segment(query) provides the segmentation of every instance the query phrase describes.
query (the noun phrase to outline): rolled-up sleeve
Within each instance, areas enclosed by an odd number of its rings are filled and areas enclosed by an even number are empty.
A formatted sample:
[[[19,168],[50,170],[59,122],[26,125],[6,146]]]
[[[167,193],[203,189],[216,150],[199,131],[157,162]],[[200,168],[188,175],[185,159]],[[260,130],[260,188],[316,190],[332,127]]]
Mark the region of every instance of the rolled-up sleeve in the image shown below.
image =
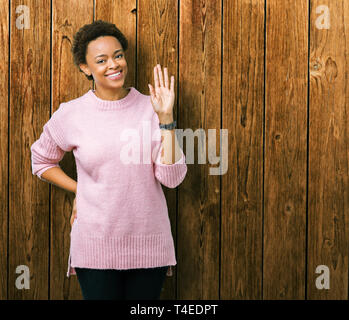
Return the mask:
[[[165,164],[161,162],[161,156],[163,148],[162,144],[160,139],[157,143],[156,147],[158,151],[156,158],[153,164],[154,174],[156,178],[160,183],[169,188],[174,188],[181,184],[186,176],[187,170],[187,166],[185,160],[185,156],[181,148],[179,148],[181,153],[181,158],[176,162],[172,164]],[[157,132],[161,139],[161,132],[159,126],[159,121],[157,116],[155,113],[154,120],[154,129],[159,131]]]
[[[160,151],[158,155],[157,160],[154,164],[154,170],[155,176],[161,184],[169,188],[174,188],[181,184],[185,177],[187,172],[187,166],[185,162],[185,156],[182,150],[180,149],[182,156],[178,161],[172,164],[165,164],[161,163],[161,159],[162,145]]]
[[[43,126],[43,130],[38,140],[35,141],[31,146],[31,164],[32,174],[38,176],[41,180],[46,181],[46,180],[42,178],[42,174],[47,170],[54,167],[60,167],[59,162],[63,159],[65,152],[72,150],[72,146],[67,141],[66,137],[63,133],[64,131],[60,124],[64,122],[65,110],[64,112],[65,103],[61,103],[60,107],[52,115],[48,122]]]
[[[47,181],[41,177],[44,172],[49,169],[55,167],[60,167],[59,163],[62,159],[64,157],[65,151],[60,148],[52,137],[47,124],[45,124],[42,132],[39,139],[32,144],[31,148],[31,156],[32,174],[38,176],[42,181]]]

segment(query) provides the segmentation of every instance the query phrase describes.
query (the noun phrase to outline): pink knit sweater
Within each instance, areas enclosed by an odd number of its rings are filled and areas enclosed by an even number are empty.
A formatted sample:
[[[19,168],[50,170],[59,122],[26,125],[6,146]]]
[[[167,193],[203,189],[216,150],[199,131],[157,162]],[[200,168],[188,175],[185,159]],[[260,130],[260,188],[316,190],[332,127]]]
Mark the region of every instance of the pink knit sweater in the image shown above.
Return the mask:
[[[77,217],[73,224],[70,235],[70,247],[67,276],[76,275],[74,267],[80,267],[102,269],[122,269],[147,268],[177,265],[175,251],[166,201],[161,184],[169,188],[174,188],[182,182],[187,172],[184,153],[181,149],[182,158],[174,164],[163,164],[160,160],[162,149],[159,119],[151,104],[150,97],[141,93],[133,87],[129,87],[130,91],[123,99],[113,101],[100,99],[91,89],[82,96],[61,104],[44,126],[40,137],[31,147],[32,173],[45,181],[41,176],[47,169],[58,166],[66,151],[73,151],[77,170],[77,191],[76,195]]]

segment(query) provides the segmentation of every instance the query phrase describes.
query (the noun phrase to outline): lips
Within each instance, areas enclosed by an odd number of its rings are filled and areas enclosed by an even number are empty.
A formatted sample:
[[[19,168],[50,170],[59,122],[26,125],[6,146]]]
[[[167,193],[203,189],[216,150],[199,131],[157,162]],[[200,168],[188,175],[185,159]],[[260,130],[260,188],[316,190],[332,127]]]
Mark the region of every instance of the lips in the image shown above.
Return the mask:
[[[113,74],[117,74],[115,73],[121,72],[122,74],[122,69],[105,75],[105,76],[109,76]]]
[[[120,71],[112,73],[113,74],[107,75],[105,76],[110,80],[114,81],[119,80],[123,78],[123,73],[121,69]],[[118,75],[114,75],[118,73],[119,73]]]

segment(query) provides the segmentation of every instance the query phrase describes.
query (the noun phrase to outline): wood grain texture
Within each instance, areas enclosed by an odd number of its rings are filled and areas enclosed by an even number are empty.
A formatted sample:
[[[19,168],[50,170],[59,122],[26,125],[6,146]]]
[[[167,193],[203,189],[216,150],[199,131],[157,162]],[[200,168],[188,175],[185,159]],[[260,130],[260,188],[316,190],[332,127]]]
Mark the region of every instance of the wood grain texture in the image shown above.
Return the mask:
[[[280,1],[276,0],[268,0],[267,4],[266,25],[266,45],[265,120],[265,161],[264,190],[264,238],[263,267],[263,299],[305,299],[306,219],[307,132],[307,108],[308,14],[308,0],[302,0],[295,2],[291,0]]]
[[[83,25],[99,19],[114,23],[130,41],[126,56],[129,71],[125,86],[133,86],[143,94],[149,95],[148,83],[153,83],[153,68],[158,62],[175,76],[175,117],[179,129],[195,132],[193,155],[190,149],[189,137],[183,139],[182,149],[186,155],[188,170],[186,178],[177,189],[162,187],[165,193],[176,250],[177,266],[173,268],[173,277],[166,277],[161,299],[232,299],[237,300],[268,299],[348,299],[349,199],[348,169],[349,163],[348,142],[349,60],[349,2],[345,0],[220,0],[123,0],[50,0],[0,0],[0,56],[2,63],[0,67],[0,213],[0,300],[83,299],[76,275],[66,278],[70,239],[70,219],[74,195],[32,176],[30,145],[39,138],[45,124],[61,103],[81,96],[94,86],[74,65],[71,50],[74,35]],[[208,154],[223,158],[220,128],[228,129],[228,171],[222,175],[210,175],[210,169],[220,166],[209,163]],[[30,290],[16,289],[16,267],[26,265],[30,272]],[[316,285],[318,265],[328,266],[330,273],[330,289],[319,290]],[[60,163],[63,170],[76,181],[74,153],[68,152]],[[323,17],[315,10],[322,5],[329,7],[330,29],[319,29],[317,25]],[[22,11],[16,12],[21,4],[29,8],[30,25],[28,29],[20,29]],[[209,128],[216,132],[216,145],[208,140]],[[204,153],[206,163],[199,163],[199,155]]]
[[[52,76],[51,80],[52,86],[52,113],[55,112],[61,103],[74,99],[86,93],[89,89],[93,87],[93,83],[84,76],[73,63],[73,57],[71,51],[74,34],[84,25],[93,22],[93,0],[81,1],[70,0],[66,1],[52,1]],[[50,295],[50,299],[60,300],[63,299],[82,299],[80,287],[76,276],[72,275],[68,278],[66,275],[68,263],[70,244],[70,234],[71,230],[70,219],[75,195],[52,184],[51,205],[51,234]],[[73,152],[67,152],[61,162],[60,165],[65,173],[77,181],[76,167]]]
[[[212,166],[208,161],[208,145],[207,141],[208,129],[215,129],[216,135],[216,155],[220,156],[220,130],[221,124],[220,118],[221,108],[220,98],[221,86],[221,3],[217,1],[209,1],[186,0],[180,1],[179,52],[179,107],[180,128],[191,130],[198,135],[195,139],[194,150],[186,149],[189,144],[185,139],[184,151],[187,156],[188,171],[185,179],[181,185],[178,204],[177,254],[178,260],[178,299],[219,299],[219,276],[220,198],[220,175],[209,175],[209,170]],[[198,165],[198,155],[204,152],[205,163]],[[197,147],[202,144],[207,148],[202,150]],[[190,152],[195,156],[190,164]]]
[[[137,70],[137,89],[144,94],[150,95],[148,86],[149,82],[154,88],[154,66],[159,63],[162,68],[167,67],[169,77],[175,75],[175,93],[174,118],[178,120],[177,115],[177,85],[178,81],[177,68],[178,64],[177,47],[177,38],[178,8],[176,0],[158,0],[154,1],[144,0],[139,0],[137,11]],[[178,188],[172,189],[162,186],[167,202],[172,233],[176,251],[178,245],[176,232],[177,216],[176,208],[177,198],[177,193],[176,189],[181,190],[181,184]],[[172,277],[166,277],[162,293],[160,299],[176,299],[176,284],[178,265],[178,256],[176,255],[177,261],[177,265],[172,268],[173,273]],[[183,123],[177,122],[180,128]]]
[[[229,129],[228,170],[222,177],[221,267],[221,299],[262,299],[262,207],[263,185],[263,96],[264,85],[263,81],[264,73],[264,1],[224,1],[223,14],[223,71],[222,94],[222,127]]]
[[[8,156],[9,152],[8,145],[8,128],[9,106],[8,102],[9,88],[8,84],[9,76],[9,35],[10,37],[9,23],[10,13],[8,1],[0,1],[0,12],[2,13],[0,16],[0,41],[2,45],[0,47],[0,59],[2,62],[0,65],[0,105],[2,106],[0,109],[0,189],[0,300],[4,300],[8,299],[7,291],[8,277],[8,252],[7,248],[8,244],[8,181],[8,165],[9,167]]]
[[[50,9],[45,0],[29,0],[25,1],[13,0],[11,4],[10,63],[10,98],[9,161],[9,252],[8,299],[24,300],[30,299],[39,300],[49,299],[49,232],[50,228],[49,221],[50,216],[49,205],[49,185],[42,183],[33,178],[30,167],[31,161],[30,145],[40,136],[44,123],[49,119],[50,113],[50,42],[46,40],[50,38]],[[30,290],[20,290],[14,285],[17,277],[16,268],[22,265],[28,266],[30,274]],[[20,5],[24,5],[29,8],[30,25],[28,29],[18,29],[16,23],[16,18],[24,12],[16,13],[16,8]]]
[[[311,15],[310,67],[309,120],[309,217],[308,227],[309,233],[308,242],[309,246],[308,263],[308,295],[307,299],[348,299],[348,263],[349,241],[349,189],[348,178],[349,156],[349,112],[348,108],[349,94],[349,81],[348,77],[349,67],[349,4],[347,0],[323,1],[314,0],[310,3],[312,8]],[[315,283],[320,274],[316,273],[316,267],[323,264],[329,268],[330,276],[330,290],[319,290]],[[319,14],[315,8],[321,5],[326,5],[329,9],[330,24],[329,29],[321,29],[317,28]]]

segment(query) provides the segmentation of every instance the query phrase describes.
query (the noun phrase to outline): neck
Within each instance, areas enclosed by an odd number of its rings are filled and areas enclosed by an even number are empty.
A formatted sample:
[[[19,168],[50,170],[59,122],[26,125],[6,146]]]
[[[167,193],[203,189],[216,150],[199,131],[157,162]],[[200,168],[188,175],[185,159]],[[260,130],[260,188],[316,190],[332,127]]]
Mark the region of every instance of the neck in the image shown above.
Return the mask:
[[[97,97],[101,98],[100,99],[113,101],[123,99],[129,92],[129,90],[128,90],[123,87],[115,89],[101,89],[97,87],[96,90],[93,90]]]
[[[139,95],[137,90],[133,87],[129,87],[124,89],[127,93],[123,98],[111,100],[105,99],[103,99],[96,95],[93,89],[88,90],[88,95],[91,100],[92,104],[102,111],[115,111],[128,108],[132,106]]]

